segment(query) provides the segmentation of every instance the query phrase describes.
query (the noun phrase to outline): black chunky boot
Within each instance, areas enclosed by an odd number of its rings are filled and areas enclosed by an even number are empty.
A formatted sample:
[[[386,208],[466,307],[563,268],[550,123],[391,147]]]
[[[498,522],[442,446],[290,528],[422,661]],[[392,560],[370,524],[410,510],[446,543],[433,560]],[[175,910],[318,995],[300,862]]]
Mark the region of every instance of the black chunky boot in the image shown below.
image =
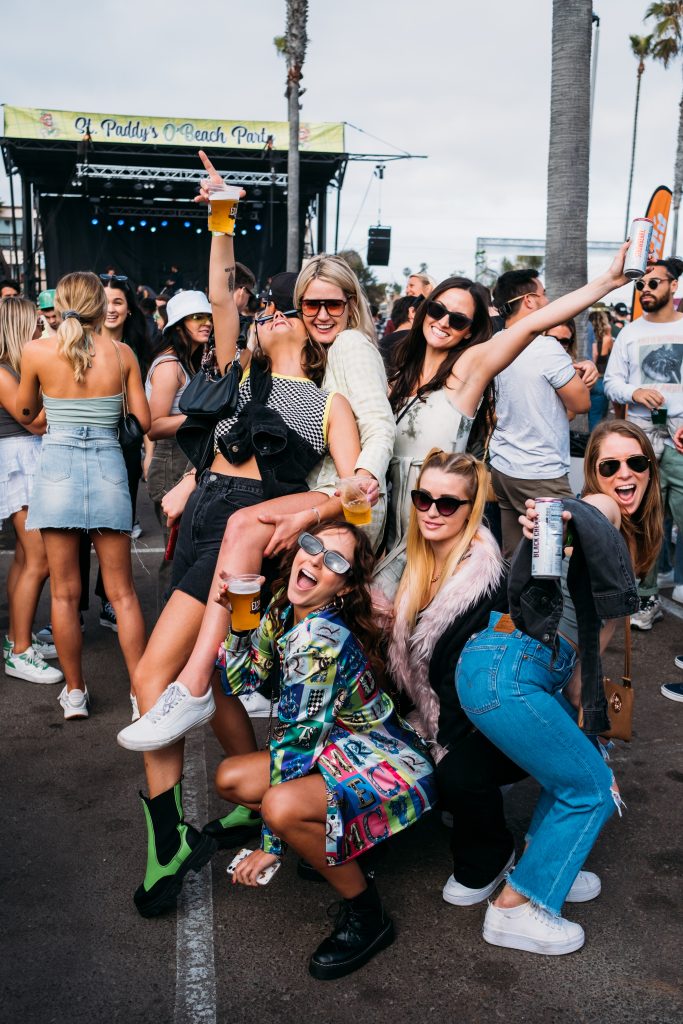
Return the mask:
[[[212,838],[216,843],[218,849],[227,850],[243,846],[256,836],[260,836],[262,827],[262,819],[257,813],[238,805],[226,816],[212,820],[204,826],[202,833]]]
[[[216,848],[216,842],[209,836],[201,833],[183,821],[181,783],[177,783],[174,787],[151,799],[140,793],[148,829],[148,852],[145,879],[133,895],[136,908],[143,917],[154,917],[175,906],[185,874],[191,869],[197,872],[207,863]]]
[[[353,972],[365,964],[378,952],[393,943],[395,936],[393,923],[384,910],[373,881],[369,878],[366,890],[355,898],[341,901],[332,934],[322,942],[310,959],[309,971],[312,976],[321,980],[337,979]]]

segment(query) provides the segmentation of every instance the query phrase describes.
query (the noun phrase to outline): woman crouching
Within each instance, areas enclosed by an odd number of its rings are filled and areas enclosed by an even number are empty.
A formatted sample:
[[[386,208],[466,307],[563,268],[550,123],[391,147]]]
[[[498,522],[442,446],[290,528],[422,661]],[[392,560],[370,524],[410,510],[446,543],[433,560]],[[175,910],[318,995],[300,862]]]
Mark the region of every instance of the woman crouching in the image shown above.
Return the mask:
[[[341,909],[332,934],[322,942],[309,961],[310,974],[319,979],[339,978],[357,969],[394,940],[393,924],[384,909],[372,881],[364,876],[356,857],[417,820],[435,801],[433,768],[422,740],[398,717],[391,700],[378,684],[380,635],[373,623],[368,586],[374,560],[365,534],[342,522],[318,527],[300,536],[296,553],[289,558],[274,600],[253,634],[229,634],[219,657],[224,690],[230,695],[248,692],[261,684],[279,659],[280,700],[268,750],[225,760],[217,770],[217,791],[227,800],[259,810],[264,820],[261,847],[237,866],[233,881],[256,886],[258,875],[282,856],[287,843],[319,871],[341,897]]]

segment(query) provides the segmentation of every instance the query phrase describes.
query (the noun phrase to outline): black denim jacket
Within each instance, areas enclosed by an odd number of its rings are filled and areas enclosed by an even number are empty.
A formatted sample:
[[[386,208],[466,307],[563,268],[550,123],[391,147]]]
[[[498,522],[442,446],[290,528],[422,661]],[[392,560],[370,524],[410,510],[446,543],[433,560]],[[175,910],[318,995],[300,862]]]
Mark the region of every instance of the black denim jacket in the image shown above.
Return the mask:
[[[599,637],[602,620],[621,618],[634,613],[639,605],[636,582],[627,546],[621,534],[595,506],[575,499],[564,499],[563,505],[572,515],[573,552],[567,573],[567,586],[575,606],[578,625],[581,668],[581,703],[583,711],[583,729],[587,734],[594,735],[609,729],[599,645]],[[557,651],[557,630],[563,607],[560,581],[552,579],[536,579],[531,576],[531,541],[523,539],[514,553],[509,579],[508,592],[511,616],[517,628]]]

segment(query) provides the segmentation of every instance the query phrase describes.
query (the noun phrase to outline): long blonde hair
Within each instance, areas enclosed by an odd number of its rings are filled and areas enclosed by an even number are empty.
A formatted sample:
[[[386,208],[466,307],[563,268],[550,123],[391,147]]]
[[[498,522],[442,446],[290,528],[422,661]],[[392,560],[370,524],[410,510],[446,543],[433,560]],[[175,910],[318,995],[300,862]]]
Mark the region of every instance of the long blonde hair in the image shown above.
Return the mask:
[[[18,375],[20,371],[21,356],[23,348],[32,337],[36,327],[38,312],[34,303],[27,299],[20,297],[8,297],[0,301],[0,361],[9,365]]]
[[[471,512],[461,533],[455,538],[453,546],[444,564],[434,597],[454,573],[469,550],[475,535],[482,523],[488,487],[488,472],[484,464],[471,455],[462,453],[450,454],[434,447],[426,456],[417,479],[418,489],[426,469],[435,469],[464,479],[467,497],[472,501]],[[405,610],[409,628],[413,630],[419,612],[430,599],[431,582],[434,576],[435,560],[431,544],[424,538],[419,529],[416,511],[412,507],[407,534],[407,562],[396,598],[396,607],[405,595]]]
[[[57,351],[66,358],[72,367],[76,383],[84,380],[86,371],[91,364],[89,347],[91,343],[90,335],[99,331],[106,315],[107,307],[107,298],[101,281],[95,274],[88,272],[74,272],[64,276],[57,284],[55,295],[55,311],[61,315],[69,311],[78,314],[62,320],[57,329]]]
[[[347,297],[349,314],[348,329],[358,329],[376,344],[376,332],[368,301],[353,270],[343,258],[334,255],[320,254],[309,260],[302,268],[297,278],[294,291],[294,304],[298,308],[307,289],[313,280],[319,279],[340,288]]]

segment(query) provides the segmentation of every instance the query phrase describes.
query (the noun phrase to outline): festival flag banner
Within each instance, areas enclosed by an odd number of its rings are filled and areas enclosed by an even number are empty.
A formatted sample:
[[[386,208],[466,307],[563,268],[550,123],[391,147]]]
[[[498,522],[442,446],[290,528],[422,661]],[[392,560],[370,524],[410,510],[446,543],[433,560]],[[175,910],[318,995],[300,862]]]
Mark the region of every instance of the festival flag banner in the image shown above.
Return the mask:
[[[653,221],[653,235],[652,239],[653,253],[655,259],[662,259],[672,199],[672,191],[666,186],[659,186],[654,192],[650,200],[645,216]],[[632,321],[642,315],[642,309],[640,301],[640,293],[634,289],[634,296],[632,308]]]
[[[267,146],[280,151],[288,151],[289,127],[287,122],[219,120],[152,117],[134,115],[102,114],[55,110],[46,108],[25,108],[3,105],[4,121],[3,137],[7,139],[36,139],[48,141],[82,141],[87,137],[93,144],[104,143],[159,146],[177,146],[255,150],[262,150]],[[344,153],[344,123],[302,123],[300,129],[300,147],[302,152]]]

